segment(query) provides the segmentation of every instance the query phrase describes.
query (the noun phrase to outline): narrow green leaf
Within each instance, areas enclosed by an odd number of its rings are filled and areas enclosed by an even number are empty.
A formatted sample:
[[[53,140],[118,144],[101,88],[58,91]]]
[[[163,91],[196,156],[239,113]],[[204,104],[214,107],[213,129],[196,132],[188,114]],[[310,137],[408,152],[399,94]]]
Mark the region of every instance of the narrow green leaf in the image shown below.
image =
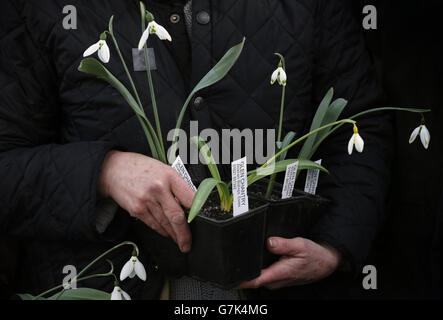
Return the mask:
[[[290,164],[294,163],[297,161],[299,162],[298,171],[309,169],[319,170],[328,174],[330,174],[328,170],[322,166],[312,161],[304,159],[288,159],[286,160],[279,161],[275,163],[274,167],[271,165],[267,167],[258,169],[248,172],[248,186],[258,181],[263,178],[273,174],[286,171],[286,167]]]
[[[80,71],[88,74],[93,75],[105,81],[111,85],[120,92],[123,97],[136,114],[143,118],[143,119],[148,120],[145,115],[143,109],[142,111],[133,96],[119,80],[95,58],[87,58],[82,60],[78,69]]]
[[[210,148],[202,138],[197,136],[191,138],[191,142],[195,143],[198,146],[200,154],[202,155],[208,167],[210,172],[214,179],[220,181],[222,180],[215,160],[212,155]],[[218,184],[217,187],[222,207],[224,207],[229,197],[229,190],[226,186],[222,184]]]
[[[337,121],[348,102],[344,99],[340,98],[331,103],[331,104],[328,108],[326,113],[323,119],[321,126],[327,125],[328,123],[332,123]],[[324,138],[328,136],[329,132],[331,131],[333,127],[330,127],[323,130],[318,133],[310,152],[307,157],[308,160],[313,156],[317,149],[317,142],[324,140]]]
[[[279,147],[279,150],[282,150],[288,146],[292,142],[296,135],[296,133],[292,131],[291,131],[287,133],[283,140],[281,144],[281,147]],[[279,160],[283,160],[286,158],[287,154],[287,152],[286,152],[281,155],[280,154]]]
[[[15,294],[22,300],[32,300],[37,296],[34,296],[30,294]],[[40,298],[37,300],[48,300],[45,298]]]
[[[158,159],[162,151],[159,140],[152,125],[145,115],[144,111],[124,85],[105,67],[95,58],[87,58],[82,60],[78,69],[81,72],[92,75],[107,82],[117,90],[123,97],[136,114],[140,121],[148,141],[153,157]],[[166,163],[166,159],[159,159]]]
[[[112,36],[114,34],[113,27],[114,15],[112,15],[109,21],[108,30]]]
[[[206,202],[213,189],[218,185],[222,185],[227,188],[227,185],[222,181],[212,178],[208,178],[203,180],[199,186],[194,198],[188,217],[188,223],[192,222],[192,221],[198,214],[203,206]]]
[[[195,137],[191,137],[191,142],[192,142],[197,145],[201,155],[202,155],[213,177],[218,180],[222,180],[220,175],[216,164],[209,147],[206,143],[202,138],[198,136],[193,136]]]
[[[310,132],[318,128],[320,128],[328,108],[332,100],[334,91],[332,87],[327,93],[321,102],[316,112],[311,125]],[[316,140],[317,134],[313,134],[306,140],[299,154],[298,158],[303,159],[308,159],[308,157]]]
[[[226,53],[216,65],[205,75],[191,92],[185,102],[182,108],[176,124],[176,129],[179,129],[188,106],[192,98],[196,92],[212,85],[223,79],[228,73],[238,59],[243,49],[245,41],[244,37],[243,40],[240,44],[236,45],[227,51]],[[177,138],[175,136],[174,142]]]
[[[74,289],[66,290],[60,297],[58,292],[47,299],[49,300],[110,300],[111,296],[109,293],[103,291],[90,288],[78,288]]]

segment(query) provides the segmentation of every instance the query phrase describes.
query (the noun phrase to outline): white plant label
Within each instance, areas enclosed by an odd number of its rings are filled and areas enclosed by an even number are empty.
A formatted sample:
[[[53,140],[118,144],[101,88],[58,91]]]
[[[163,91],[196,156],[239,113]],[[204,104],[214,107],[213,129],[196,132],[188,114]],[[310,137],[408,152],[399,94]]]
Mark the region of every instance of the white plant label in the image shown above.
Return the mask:
[[[299,162],[297,161],[291,164],[290,164],[286,167],[286,171],[285,176],[282,192],[282,199],[284,199],[291,198],[293,193],[295,183],[298,169]]]
[[[306,180],[304,192],[312,194],[316,194],[316,191],[318,183],[320,171],[321,170],[311,169],[307,171],[307,175]],[[321,159],[315,162],[320,165],[321,165],[322,161]]]
[[[247,191],[247,159],[246,157],[233,162],[232,162],[231,166],[232,178],[233,206],[233,213],[235,217],[249,211],[249,207]]]
[[[193,191],[197,191],[197,189],[193,183],[191,178],[180,156],[177,156],[177,157],[173,164],[172,163],[172,168],[176,170],[187,183],[191,188]]]

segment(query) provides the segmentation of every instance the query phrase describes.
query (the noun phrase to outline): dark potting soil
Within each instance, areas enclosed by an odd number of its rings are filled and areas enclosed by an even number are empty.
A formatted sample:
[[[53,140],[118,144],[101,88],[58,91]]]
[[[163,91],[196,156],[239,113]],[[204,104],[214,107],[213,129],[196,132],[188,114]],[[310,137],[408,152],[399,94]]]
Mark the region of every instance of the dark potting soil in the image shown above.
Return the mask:
[[[271,197],[267,199],[276,201],[281,200],[281,197],[277,196],[279,195],[275,193],[275,190],[271,195]],[[257,198],[265,199],[266,197],[266,192],[265,192],[259,191],[261,192],[255,192],[254,195],[255,196],[259,197]]]
[[[230,212],[223,212],[220,207],[220,200],[218,194],[214,193],[216,194],[211,194],[206,203],[202,209],[199,214],[213,219],[221,221],[229,219],[233,217],[233,212],[232,207]],[[252,210],[263,205],[263,202],[250,197],[249,200],[249,209]],[[258,198],[262,198],[261,193],[252,193],[252,195]]]

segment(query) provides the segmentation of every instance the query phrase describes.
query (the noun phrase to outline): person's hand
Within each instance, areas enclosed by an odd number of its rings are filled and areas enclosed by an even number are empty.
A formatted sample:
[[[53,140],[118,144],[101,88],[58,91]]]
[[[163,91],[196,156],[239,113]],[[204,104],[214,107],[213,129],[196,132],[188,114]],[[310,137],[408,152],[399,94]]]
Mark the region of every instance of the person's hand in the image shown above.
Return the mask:
[[[269,252],[283,256],[277,262],[262,271],[259,277],[250,281],[243,282],[238,289],[265,287],[272,290],[284,287],[305,284],[317,281],[327,277],[333,273],[339,265],[341,260],[341,255],[336,249],[326,244],[321,245],[307,239],[301,238],[287,239],[275,237],[268,238],[267,244]]]
[[[173,168],[147,156],[134,153],[112,151],[107,154],[103,163],[98,185],[98,192],[104,197],[109,197],[113,199],[132,216],[140,220],[165,237],[170,236],[178,245],[182,252],[188,252],[191,247],[191,233],[184,213],[180,204],[189,209],[192,204],[194,192]]]

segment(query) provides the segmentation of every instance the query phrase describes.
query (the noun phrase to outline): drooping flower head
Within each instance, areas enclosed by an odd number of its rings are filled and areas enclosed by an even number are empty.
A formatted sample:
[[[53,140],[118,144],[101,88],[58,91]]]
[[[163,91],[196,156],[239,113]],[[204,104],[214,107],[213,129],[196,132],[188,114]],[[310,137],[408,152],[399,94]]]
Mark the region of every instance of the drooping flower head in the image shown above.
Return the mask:
[[[98,56],[100,60],[104,63],[108,63],[110,60],[110,50],[106,42],[106,32],[105,32],[101,34],[100,39],[98,42],[92,45],[84,52],[83,57],[86,57],[98,52]]]
[[[425,125],[423,120],[422,123],[422,124],[413,130],[413,131],[410,137],[409,142],[410,144],[414,142],[418,135],[420,135],[420,139],[425,149],[428,149],[430,141],[430,133],[426,126]]]
[[[111,296],[111,300],[131,300],[129,294],[122,290],[119,285],[118,282],[115,282],[113,292],[112,290]]]
[[[120,281],[122,281],[128,277],[131,278],[135,277],[136,274],[141,280],[145,281],[146,279],[146,271],[143,265],[139,260],[136,254],[133,253],[133,255],[128,262],[126,262],[121,271],[120,276]]]
[[[354,145],[357,151],[361,153],[363,151],[364,147],[364,142],[360,135],[359,135],[357,127],[355,123],[353,129],[354,133],[349,141],[348,146],[348,151],[349,155],[351,155],[354,148]]]
[[[277,80],[279,84],[283,86],[286,86],[287,80],[287,75],[284,69],[282,60],[280,60],[278,67],[273,73],[271,77],[271,85],[273,85]]]
[[[148,23],[146,30],[143,33],[139,42],[138,49],[142,50],[148,39],[150,34],[154,34],[158,36],[160,40],[165,40],[172,41],[172,39],[170,35],[166,29],[162,26],[155,22],[154,17],[149,11],[146,11],[146,19]]]

